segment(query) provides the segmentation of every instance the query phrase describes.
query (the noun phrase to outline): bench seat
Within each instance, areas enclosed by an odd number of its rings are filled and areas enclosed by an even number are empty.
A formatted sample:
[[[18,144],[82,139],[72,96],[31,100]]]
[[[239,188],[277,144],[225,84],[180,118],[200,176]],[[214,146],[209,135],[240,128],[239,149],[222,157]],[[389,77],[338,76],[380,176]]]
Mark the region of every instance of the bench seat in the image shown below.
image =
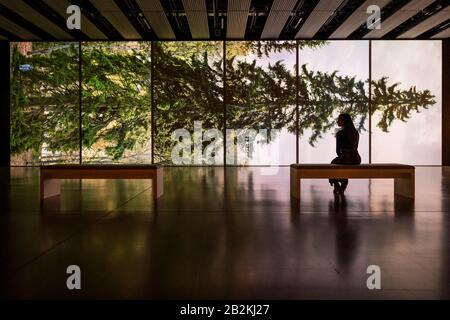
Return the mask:
[[[154,199],[160,198],[163,194],[163,166],[158,164],[152,165],[87,165],[62,165],[40,166],[40,195],[41,201],[51,197],[60,195],[60,180],[63,179],[151,179]]]
[[[394,179],[394,190],[395,194],[410,198],[414,198],[415,194],[415,166],[400,164],[370,164],[350,165],[328,164],[292,164],[290,173],[291,181],[291,195],[300,200],[301,179],[385,179],[390,178]]]

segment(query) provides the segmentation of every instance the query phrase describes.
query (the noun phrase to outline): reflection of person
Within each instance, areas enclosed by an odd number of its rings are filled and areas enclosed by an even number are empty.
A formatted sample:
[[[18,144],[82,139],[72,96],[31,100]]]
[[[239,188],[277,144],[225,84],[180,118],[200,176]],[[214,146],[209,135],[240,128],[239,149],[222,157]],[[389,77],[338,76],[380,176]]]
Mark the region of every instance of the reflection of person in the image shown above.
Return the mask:
[[[345,113],[346,114],[340,114],[337,120],[338,126],[343,128],[337,132],[336,137],[336,152],[338,156],[330,163],[335,164],[361,164],[361,158],[357,150],[359,141],[359,134],[354,125],[350,115]],[[332,186],[334,185],[334,193],[343,193],[348,185],[348,179],[330,179],[329,181]]]

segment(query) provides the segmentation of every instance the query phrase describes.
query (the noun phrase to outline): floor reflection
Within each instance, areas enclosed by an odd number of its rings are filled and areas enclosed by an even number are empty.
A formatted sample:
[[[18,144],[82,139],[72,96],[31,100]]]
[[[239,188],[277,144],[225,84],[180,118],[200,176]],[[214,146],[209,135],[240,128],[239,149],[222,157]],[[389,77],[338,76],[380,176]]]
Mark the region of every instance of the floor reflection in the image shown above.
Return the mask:
[[[329,216],[331,224],[334,224],[336,229],[335,241],[336,261],[339,271],[346,275],[350,272],[357,252],[358,246],[357,244],[358,240],[358,229],[353,227],[348,221],[347,214],[347,200],[345,194],[341,194],[339,195],[334,195],[334,200],[329,202]]]
[[[446,298],[450,295],[449,283],[450,247],[449,191],[450,170],[438,167],[417,167],[417,197],[413,202],[394,196],[392,180],[351,180],[345,195],[335,196],[326,180],[304,180],[301,202],[292,201],[289,191],[289,168],[283,166],[275,176],[265,176],[259,167],[203,167],[185,168],[165,168],[165,194],[156,208],[152,197],[151,182],[140,180],[67,180],[62,183],[62,197],[43,214],[39,206],[39,176],[37,168],[12,168],[9,176],[2,171],[3,213],[1,217],[1,244],[2,292],[13,298],[292,298]],[[69,264],[79,264],[83,271],[85,285],[82,292],[67,292],[65,285],[65,267]],[[382,292],[369,292],[366,287],[366,267],[371,264],[379,265],[383,271]]]

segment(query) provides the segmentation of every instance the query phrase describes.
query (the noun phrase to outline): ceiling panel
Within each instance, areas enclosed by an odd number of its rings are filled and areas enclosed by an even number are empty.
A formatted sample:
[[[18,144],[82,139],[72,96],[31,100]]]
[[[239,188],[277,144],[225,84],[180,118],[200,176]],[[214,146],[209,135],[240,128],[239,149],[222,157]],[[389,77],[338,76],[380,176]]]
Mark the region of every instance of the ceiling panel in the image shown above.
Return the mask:
[[[417,25],[399,36],[397,38],[411,39],[415,38],[420,35],[426,31],[431,29],[445,21],[450,19],[450,6],[440,11]]]
[[[44,16],[40,14],[32,8],[23,2],[18,0],[1,0],[1,3],[33,24],[38,27],[44,30],[55,37],[59,39],[73,39],[73,37],[68,33],[54,24]]]
[[[0,27],[19,37],[23,39],[30,40],[39,40],[40,38],[27,30],[19,26],[7,19],[0,15]]]
[[[143,12],[145,17],[156,34],[159,39],[176,39],[175,35],[169,22],[162,6],[159,0],[136,0],[139,6]]]
[[[447,29],[439,33],[432,37],[433,39],[437,39],[450,38],[450,28],[447,28]]]
[[[344,0],[320,0],[320,1],[305,22],[296,35],[296,39],[302,38],[307,39],[313,37],[328,19],[335,11],[341,4]]]
[[[436,0],[412,0],[384,21],[382,17],[381,26],[381,30],[374,29],[364,36],[365,39],[372,38],[380,38],[404,22],[434,2]]]
[[[227,39],[245,39],[247,25],[252,4],[271,4],[271,9],[263,26],[261,22],[261,39],[278,39],[296,6],[306,0],[228,0],[226,34]],[[25,26],[20,22],[14,22],[0,15],[0,27],[5,30],[3,37],[7,36],[8,32],[26,40],[36,40],[52,35],[59,40],[74,40],[73,36],[61,25],[60,27],[21,0],[0,0],[1,3],[37,27],[32,31],[33,25]],[[167,15],[164,11],[166,0],[133,0],[140,7],[152,30],[160,40],[175,40],[178,35],[174,31]],[[329,19],[333,17],[337,9],[343,10],[348,0],[320,0],[295,36],[296,39],[308,39],[313,37]],[[193,39],[210,39],[206,0],[175,0],[177,10],[184,9],[191,34]],[[436,4],[436,0],[410,0],[409,2],[383,21],[381,30],[372,30],[364,35],[362,39],[376,39],[382,37],[427,7]],[[125,14],[117,5],[115,0],[89,0],[98,10],[125,39],[143,39]],[[357,3],[363,3],[353,12],[349,12],[350,16],[338,26],[328,38],[332,39],[345,39],[365,24],[367,17],[366,9],[370,5],[377,5],[382,8],[394,0],[365,0]],[[450,5],[443,10],[430,16],[402,34],[397,37],[403,39],[411,39],[423,35],[430,37],[431,32],[425,33],[427,31],[433,31],[445,28],[444,24],[450,17]],[[120,35],[114,31],[109,32],[108,26],[100,30],[98,26],[86,16],[82,15],[82,32],[92,39],[99,40],[108,40],[108,34],[112,37]],[[74,1],[68,0],[42,0],[54,10],[63,18],[67,17],[66,8]],[[431,38],[450,38],[450,30],[446,29],[435,35]]]
[[[194,39],[210,39],[209,32],[208,21],[207,14],[206,5],[204,0],[182,0],[183,6],[186,13],[187,18],[192,37]]]
[[[337,39],[335,38],[343,39],[347,38],[347,37],[362,25],[366,23],[368,15],[367,10],[368,6],[373,5],[377,5],[382,8],[391,1],[389,0],[367,0],[351,15],[341,24],[329,38],[332,39]]]
[[[140,39],[141,37],[120,9],[115,3],[114,0],[90,0],[97,9],[111,24],[125,39]]]
[[[244,39],[246,28],[248,16],[250,8],[251,0],[228,0],[227,19],[227,38],[232,39]]]
[[[274,0],[269,14],[264,27],[261,37],[263,39],[277,39],[282,31],[296,4],[298,0]]]
[[[107,37],[88,19],[83,15],[81,17],[81,31],[92,39],[107,39]],[[66,13],[67,7],[72,4],[67,0],[42,0],[47,4],[54,10],[60,14],[63,17],[68,18],[68,14]]]

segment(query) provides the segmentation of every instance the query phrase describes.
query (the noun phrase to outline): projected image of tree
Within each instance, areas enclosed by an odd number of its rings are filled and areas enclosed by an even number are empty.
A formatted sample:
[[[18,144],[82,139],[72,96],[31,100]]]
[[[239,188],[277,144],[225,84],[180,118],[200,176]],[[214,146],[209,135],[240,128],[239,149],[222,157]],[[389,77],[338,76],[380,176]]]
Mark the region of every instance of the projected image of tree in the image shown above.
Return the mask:
[[[154,66],[150,58],[150,42],[121,43],[82,43],[82,135],[79,131],[78,80],[78,44],[54,50],[49,50],[64,44],[41,43],[32,45],[30,54],[13,49],[12,78],[11,149],[13,157],[28,157],[22,164],[65,162],[78,162],[80,135],[82,139],[83,162],[151,162],[151,89],[153,85],[155,108],[155,161],[169,161],[174,142],[170,135],[175,129],[186,128],[192,133],[194,121],[201,121],[204,129],[215,128],[223,130],[223,61],[222,42],[154,42]],[[333,131],[336,113],[350,112],[362,133],[366,129],[369,106],[368,80],[336,70],[329,72],[314,70],[300,58],[299,75],[297,80],[293,67],[296,45],[294,41],[279,43],[272,41],[226,42],[227,58],[227,128],[282,129],[288,134],[295,135],[296,83],[298,79],[299,125],[300,139],[306,139],[310,145],[316,146],[325,134]],[[405,121],[435,104],[434,92],[430,92],[427,87],[400,86],[386,77],[377,77],[372,83],[372,113],[377,113],[375,126],[386,132],[397,120]],[[318,50],[330,44],[316,41],[299,41],[300,51],[305,48]],[[295,153],[295,144],[292,145],[281,151]],[[150,69],[154,71],[154,84],[150,83]],[[289,56],[289,59],[278,58],[280,54]]]
[[[222,42],[214,41],[207,42],[203,41],[183,41],[181,42],[154,42],[154,89],[156,110],[155,115],[155,127],[156,131],[155,144],[155,161],[171,161],[171,152],[176,143],[170,135],[177,129],[185,129],[189,131],[191,138],[191,148],[193,145],[194,121],[200,121],[203,129],[223,129],[223,73]],[[223,160],[223,148],[217,148],[218,158]],[[184,164],[194,164],[192,151],[191,156]],[[199,147],[203,151],[203,146],[210,143],[206,142]]]
[[[79,103],[78,86],[78,43],[12,43],[11,49],[11,165],[38,165],[42,163],[78,163],[79,147],[79,116],[78,107]]]
[[[242,165],[284,165],[296,162],[295,150],[296,146],[295,126],[296,100],[296,45],[295,41],[267,42],[229,41],[227,45],[226,77],[227,81],[227,128],[234,129],[234,137],[240,143],[227,145],[227,163]],[[253,134],[242,128],[256,130]],[[282,147],[287,152],[280,152]],[[260,136],[255,136],[256,131]]]
[[[83,162],[110,162],[151,163],[151,111],[150,88],[150,42],[87,42],[82,44],[82,130]]]

